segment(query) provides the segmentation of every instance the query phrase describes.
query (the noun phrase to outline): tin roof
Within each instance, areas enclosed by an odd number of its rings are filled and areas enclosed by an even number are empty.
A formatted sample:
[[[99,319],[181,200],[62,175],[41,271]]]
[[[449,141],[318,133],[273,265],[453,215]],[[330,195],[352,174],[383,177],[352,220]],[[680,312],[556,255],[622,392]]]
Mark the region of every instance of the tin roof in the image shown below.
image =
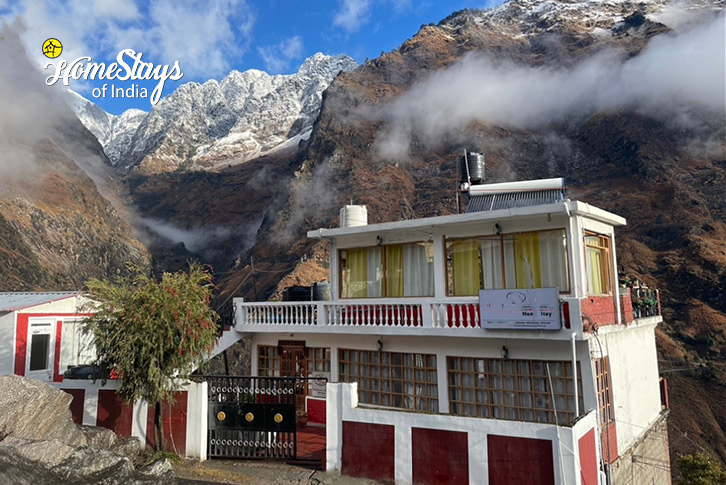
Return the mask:
[[[70,291],[62,292],[4,292],[0,293],[0,312],[6,312],[15,311],[34,306],[52,302],[76,296],[79,293]]]

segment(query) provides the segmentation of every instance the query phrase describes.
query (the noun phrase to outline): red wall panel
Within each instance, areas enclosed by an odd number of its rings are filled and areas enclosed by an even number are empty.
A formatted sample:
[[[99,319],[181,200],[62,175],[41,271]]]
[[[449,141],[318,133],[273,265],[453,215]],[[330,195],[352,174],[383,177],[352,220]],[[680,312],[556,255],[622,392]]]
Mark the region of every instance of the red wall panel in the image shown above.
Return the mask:
[[[114,390],[99,390],[98,397],[97,425],[110,429],[120,436],[127,437],[131,436],[132,423],[133,417],[133,406],[124,404],[118,397]]]
[[[60,370],[61,350],[62,323],[63,321],[58,320],[56,324],[55,350],[54,354],[53,373],[53,382],[63,382],[64,377]]]
[[[581,471],[581,481],[582,485],[598,485],[598,464],[596,450],[596,445],[595,430],[591,429],[578,440],[579,456]]]
[[[546,440],[493,435],[487,435],[489,471],[489,483],[494,485],[505,484],[554,485],[554,460],[552,448],[552,441]]]
[[[603,460],[608,463],[613,463],[618,457],[616,422],[611,422],[602,430],[601,437],[602,442],[601,444],[603,452]]]
[[[615,306],[614,300],[612,296],[595,296],[591,297],[583,298],[580,302],[584,328],[585,331],[591,331],[598,327],[612,325],[616,323]]]
[[[307,398],[306,402],[307,408],[307,422],[317,424],[326,424],[326,401],[322,399]]]
[[[70,405],[70,409],[73,421],[77,424],[81,425],[83,421],[84,403],[85,395],[85,391],[82,389],[60,389],[71,395],[73,399]]]
[[[174,404],[166,403],[162,403],[162,427],[167,450],[172,451],[181,456],[185,456],[186,446],[187,412],[187,391],[174,392]],[[154,404],[148,405],[147,418],[147,434],[146,445],[150,447],[154,447]]]
[[[467,485],[469,481],[468,437],[466,432],[461,432],[420,428],[411,428],[412,450],[413,484],[437,484]]]
[[[21,376],[25,376],[26,360],[27,339],[28,333],[28,314],[18,314],[17,317],[15,343],[15,358],[14,373]]]
[[[343,421],[342,436],[343,441],[341,462],[341,474],[372,479],[382,483],[393,483],[395,478],[394,474],[395,452],[395,433],[394,426]]]

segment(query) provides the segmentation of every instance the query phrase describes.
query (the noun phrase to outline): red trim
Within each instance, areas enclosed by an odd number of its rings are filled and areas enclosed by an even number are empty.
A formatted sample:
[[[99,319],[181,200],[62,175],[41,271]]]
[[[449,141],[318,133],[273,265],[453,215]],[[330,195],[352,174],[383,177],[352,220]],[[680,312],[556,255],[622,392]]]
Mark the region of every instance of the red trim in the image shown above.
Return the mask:
[[[28,320],[30,315],[26,314],[18,314],[16,324],[15,347],[15,364],[14,373],[21,376],[25,376],[26,362],[27,343],[28,329]]]
[[[578,442],[580,466],[581,483],[584,485],[594,485],[598,484],[598,463],[597,459],[595,429],[591,429],[580,438]]]
[[[133,405],[129,405],[125,404],[119,399],[114,390],[102,390],[98,391],[97,425],[111,430],[123,437],[127,437],[131,436],[133,417]]]
[[[187,406],[188,396],[187,391],[178,391],[173,393],[174,403],[162,402],[162,427],[167,450],[172,451],[181,456],[185,456],[186,446],[187,410]],[[146,434],[146,448],[153,448],[155,440],[154,429],[154,403],[148,405],[147,411]]]
[[[60,372],[61,346],[62,320],[57,320],[56,325],[55,353],[54,356],[53,381],[56,382],[63,382],[63,376]]]

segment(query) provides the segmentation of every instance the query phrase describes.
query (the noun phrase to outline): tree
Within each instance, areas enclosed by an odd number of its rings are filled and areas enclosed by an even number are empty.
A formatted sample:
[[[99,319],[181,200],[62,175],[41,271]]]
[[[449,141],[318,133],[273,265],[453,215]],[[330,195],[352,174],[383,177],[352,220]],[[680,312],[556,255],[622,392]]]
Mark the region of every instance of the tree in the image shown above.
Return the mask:
[[[166,273],[157,281],[135,268],[133,275],[111,281],[89,280],[86,285],[92,302],[91,315],[84,320],[83,331],[92,334],[97,356],[94,364],[98,366],[103,380],[115,373],[119,378],[118,394],[127,404],[142,399],[155,405],[155,445],[157,450],[164,450],[165,446],[161,423],[161,402],[171,402],[179,381],[207,362],[218,335],[216,312],[209,307],[210,297],[213,290],[212,277],[199,263],[191,263],[188,272]]]
[[[726,472],[720,465],[717,460],[710,456],[699,453],[687,455],[679,455],[678,462],[682,477],[682,483],[686,485],[726,485]]]

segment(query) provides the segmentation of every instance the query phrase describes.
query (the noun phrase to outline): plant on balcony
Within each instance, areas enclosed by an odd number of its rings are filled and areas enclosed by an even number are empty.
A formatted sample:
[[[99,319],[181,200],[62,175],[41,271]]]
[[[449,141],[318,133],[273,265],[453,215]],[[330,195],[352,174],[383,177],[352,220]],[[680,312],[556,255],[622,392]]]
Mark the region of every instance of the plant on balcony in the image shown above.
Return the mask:
[[[118,396],[128,403],[143,400],[155,404],[155,447],[162,451],[165,447],[161,423],[161,402],[171,402],[179,379],[187,376],[197,368],[205,364],[217,338],[217,313],[208,306],[213,288],[211,275],[198,263],[190,263],[189,272],[164,273],[159,282],[135,268],[136,275],[118,278],[114,281],[88,280],[87,286],[93,305],[90,316],[84,320],[84,331],[93,335],[97,356],[94,364],[98,366],[105,381],[113,372],[119,376]]]

